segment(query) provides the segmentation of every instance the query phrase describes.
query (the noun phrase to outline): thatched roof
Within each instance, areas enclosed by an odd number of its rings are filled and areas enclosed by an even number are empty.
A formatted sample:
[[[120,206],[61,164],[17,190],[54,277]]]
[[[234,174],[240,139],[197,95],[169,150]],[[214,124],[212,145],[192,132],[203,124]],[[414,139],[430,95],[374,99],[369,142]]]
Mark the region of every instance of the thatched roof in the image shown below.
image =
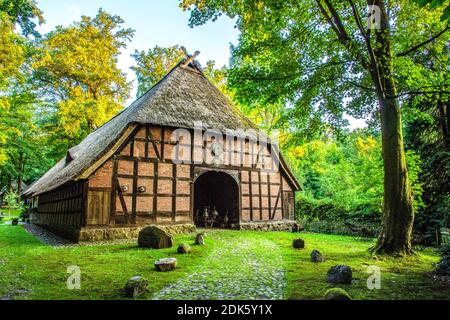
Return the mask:
[[[197,121],[202,122],[204,129],[210,129],[224,131],[228,129],[237,130],[247,130],[251,129],[258,130],[257,126],[253,123],[239,110],[203,75],[199,66],[195,61],[187,66],[183,66],[183,60],[167,74],[163,79],[136,101],[108,122],[90,134],[77,146],[69,150],[67,156],[61,160],[26,191],[26,195],[36,195],[50,191],[76,178],[97,161],[119,138],[131,124],[151,124],[192,129]]]

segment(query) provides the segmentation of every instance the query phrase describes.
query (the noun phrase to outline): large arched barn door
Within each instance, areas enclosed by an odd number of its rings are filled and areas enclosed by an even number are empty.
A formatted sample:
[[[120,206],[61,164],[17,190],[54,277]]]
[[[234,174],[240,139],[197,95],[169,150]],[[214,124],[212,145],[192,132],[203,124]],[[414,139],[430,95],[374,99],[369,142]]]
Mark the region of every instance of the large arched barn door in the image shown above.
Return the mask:
[[[239,192],[238,185],[234,178],[227,173],[218,171],[209,171],[200,175],[196,180],[194,184],[194,220],[197,226],[202,227],[213,227],[228,228],[239,222]]]

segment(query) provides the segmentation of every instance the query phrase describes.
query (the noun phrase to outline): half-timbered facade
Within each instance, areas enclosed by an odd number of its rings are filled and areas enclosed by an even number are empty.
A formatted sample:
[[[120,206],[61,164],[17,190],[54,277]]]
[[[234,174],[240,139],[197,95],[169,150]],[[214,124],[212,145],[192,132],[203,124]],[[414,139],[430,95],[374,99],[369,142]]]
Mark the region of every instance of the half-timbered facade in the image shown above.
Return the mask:
[[[169,226],[190,225],[229,228],[250,228],[255,225],[261,225],[263,230],[270,230],[270,224],[292,226],[294,219],[294,193],[301,188],[274,143],[262,133],[205,78],[198,63],[189,58],[181,62],[156,85],[142,97],[88,137],[77,146],[69,150],[66,156],[27,191],[26,195],[31,198],[32,212],[31,221],[75,240],[85,240],[90,237],[81,236],[90,230],[99,234],[95,239],[130,236],[122,230],[138,230],[143,226],[152,224]]]

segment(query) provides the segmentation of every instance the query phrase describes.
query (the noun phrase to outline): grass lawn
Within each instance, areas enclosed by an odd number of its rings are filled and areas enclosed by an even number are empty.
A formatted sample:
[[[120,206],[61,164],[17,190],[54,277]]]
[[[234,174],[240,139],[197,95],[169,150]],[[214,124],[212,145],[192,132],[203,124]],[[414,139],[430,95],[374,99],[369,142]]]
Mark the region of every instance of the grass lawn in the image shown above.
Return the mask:
[[[344,289],[355,299],[395,300],[400,299],[450,299],[450,287],[441,282],[435,281],[430,274],[434,267],[434,263],[439,262],[439,257],[434,249],[428,248],[411,257],[395,258],[382,256],[374,257],[367,250],[374,244],[374,240],[363,239],[345,236],[317,234],[303,234],[299,236],[305,241],[307,247],[303,250],[295,250],[291,248],[293,239],[299,235],[284,233],[280,234],[271,233],[267,235],[281,247],[286,266],[287,288],[286,297],[290,299],[320,299],[327,290],[332,287],[324,279],[329,268],[335,265],[344,264],[348,265],[352,268],[354,281],[351,285],[339,285]],[[381,274],[381,289],[367,290],[367,280],[370,275],[367,271],[369,266],[376,266],[380,268]],[[319,250],[326,258],[326,262],[315,264],[310,261],[310,254],[313,249]]]
[[[284,298],[291,299],[320,299],[330,286],[325,281],[326,272],[332,265],[347,264],[352,267],[356,281],[351,285],[342,286],[354,299],[450,299],[450,288],[441,283],[435,282],[430,276],[434,263],[438,261],[438,257],[434,250],[427,249],[412,257],[398,259],[388,258],[373,258],[366,252],[373,242],[350,237],[316,234],[304,234],[300,235],[306,242],[306,250],[296,250],[292,248],[292,241],[299,234],[283,233],[265,233],[233,231],[213,231],[208,234],[206,246],[192,246],[193,251],[191,255],[176,255],[176,246],[181,243],[193,243],[194,235],[177,236],[175,240],[176,244],[172,249],[158,250],[140,249],[134,244],[79,246],[55,248],[42,244],[20,226],[0,225],[0,297],[9,295],[17,299],[124,299],[123,294],[121,290],[128,279],[137,275],[143,276],[149,280],[149,292],[142,299],[149,299],[156,292],[186,275],[202,269],[202,264],[210,253],[228,238],[244,237],[248,240],[265,238],[270,240],[280,247],[285,267],[287,284]],[[159,258],[168,256],[177,257],[179,266],[173,273],[159,273],[154,270],[153,262]],[[67,266],[76,265],[81,268],[82,290],[68,290],[66,286],[67,274]],[[381,289],[369,291],[366,286],[367,268],[370,264],[381,268]],[[319,249],[326,258],[326,262],[318,264],[310,263],[310,253],[312,249]]]
[[[4,218],[0,219],[0,225],[15,218],[18,218],[20,214],[20,210],[16,210],[14,209],[8,210],[7,208],[4,208],[0,209],[0,215]]]

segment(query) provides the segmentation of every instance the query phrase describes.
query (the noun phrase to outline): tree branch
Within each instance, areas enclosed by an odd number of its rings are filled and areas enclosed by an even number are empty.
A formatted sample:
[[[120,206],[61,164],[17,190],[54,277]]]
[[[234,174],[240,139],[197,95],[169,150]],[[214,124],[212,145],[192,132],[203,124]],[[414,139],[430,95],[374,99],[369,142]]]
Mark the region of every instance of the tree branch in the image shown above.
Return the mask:
[[[408,50],[405,51],[397,54],[396,56],[399,57],[405,56],[417,50],[431,42],[435,40],[449,30],[449,26],[447,23],[447,25],[443,30],[436,34],[430,37],[430,38],[423,42],[414,46]]]
[[[374,88],[370,88],[365,86],[363,86],[354,82],[346,80],[345,82],[347,82],[347,83],[363,90],[364,90],[376,93],[377,92]]]
[[[338,13],[333,6],[328,0],[323,0],[327,7],[328,12],[322,4],[321,0],[316,0],[316,2],[322,15],[324,16],[336,34],[339,42],[344,46],[355,59],[359,61],[364,68],[370,70],[370,64],[364,56],[361,51],[358,47],[356,43],[350,38],[342,22]]]
[[[362,36],[366,41],[367,43],[368,37],[368,36],[363,27],[360,16],[354,3],[352,0],[349,0],[356,23],[360,32]]]
[[[396,99],[402,96],[409,95],[423,95],[428,96],[426,95],[444,94],[450,94],[450,91],[405,91],[407,92],[403,92],[394,96],[387,96],[387,99]]]

